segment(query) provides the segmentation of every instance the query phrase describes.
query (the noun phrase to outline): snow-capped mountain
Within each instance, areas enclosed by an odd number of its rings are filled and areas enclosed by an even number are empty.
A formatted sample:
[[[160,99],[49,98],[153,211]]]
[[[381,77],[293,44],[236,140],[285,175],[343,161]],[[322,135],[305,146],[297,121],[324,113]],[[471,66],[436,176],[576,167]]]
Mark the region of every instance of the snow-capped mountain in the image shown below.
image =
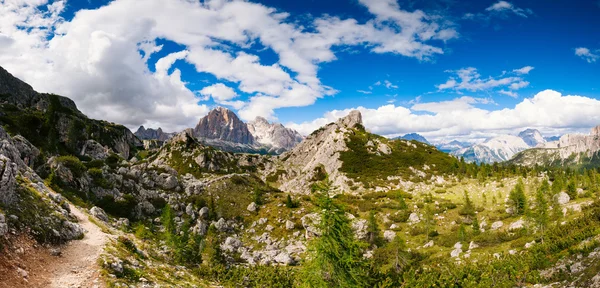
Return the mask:
[[[542,135],[538,130],[534,129],[527,129],[521,132],[520,132],[518,136],[524,140],[526,144],[530,147],[537,147],[546,143],[546,141]]]
[[[278,149],[288,150],[294,147],[304,139],[298,132],[292,129],[284,127],[281,123],[269,123],[264,117],[258,117],[253,121],[247,123],[248,130],[253,136],[256,142],[271,147]]]
[[[538,130],[532,129],[527,129],[518,134],[518,136],[510,135],[502,135],[488,139],[481,143],[476,144],[451,152],[451,154],[457,157],[463,157],[467,162],[486,163],[503,162],[511,159],[516,154],[527,149],[546,145],[546,141]]]

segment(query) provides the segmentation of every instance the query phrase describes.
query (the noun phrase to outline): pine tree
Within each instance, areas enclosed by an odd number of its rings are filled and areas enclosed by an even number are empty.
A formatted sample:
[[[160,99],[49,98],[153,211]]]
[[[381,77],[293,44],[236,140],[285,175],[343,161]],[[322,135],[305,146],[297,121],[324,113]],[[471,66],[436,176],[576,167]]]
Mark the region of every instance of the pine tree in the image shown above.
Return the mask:
[[[577,191],[575,181],[574,179],[571,179],[567,185],[566,192],[572,200],[577,198]]]
[[[537,191],[536,194],[536,210],[533,216],[534,220],[536,224],[539,229],[542,236],[542,242],[543,244],[545,232],[548,225],[549,220],[548,209],[548,202],[545,196],[549,193],[546,190],[548,186],[543,184]]]
[[[434,230],[431,228],[435,227],[435,220],[434,218],[432,204],[425,204],[424,209],[423,218],[423,224],[425,227],[427,237],[428,241],[430,237],[430,233]]]
[[[398,199],[399,205],[399,209],[403,210],[408,208],[408,207],[402,194],[402,192],[398,192]]]
[[[465,189],[464,194],[464,203],[463,207],[459,212],[460,215],[467,216],[474,216],[475,214],[475,208],[469,196],[467,191]]]
[[[476,235],[480,234],[479,225],[480,227],[478,220],[479,219],[475,216],[473,220],[472,227],[474,236],[475,235]]]
[[[515,186],[511,191],[509,195],[509,200],[512,206],[514,214],[519,215],[521,215],[525,214],[527,207],[527,199],[524,191],[524,187],[522,179],[520,178]]]
[[[369,244],[374,245],[379,245],[381,241],[380,232],[377,221],[375,211],[371,210],[369,214],[368,226],[367,231],[367,237]]]
[[[363,258],[363,245],[354,238],[354,233],[351,227],[350,221],[345,215],[344,209],[336,203],[326,193],[319,196],[317,200],[318,205],[321,210],[321,220],[318,226],[321,232],[321,236],[316,238],[309,243],[307,261],[303,266],[301,282],[303,287],[369,287],[369,276],[367,263]]]

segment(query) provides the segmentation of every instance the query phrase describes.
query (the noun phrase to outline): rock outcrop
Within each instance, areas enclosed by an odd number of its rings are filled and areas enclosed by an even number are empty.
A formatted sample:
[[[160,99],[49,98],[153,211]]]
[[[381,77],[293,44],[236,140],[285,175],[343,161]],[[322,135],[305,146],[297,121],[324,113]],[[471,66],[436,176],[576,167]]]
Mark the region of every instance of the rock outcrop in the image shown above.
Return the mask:
[[[349,191],[351,180],[339,170],[342,164],[339,158],[340,152],[348,150],[345,140],[345,133],[354,133],[352,129],[358,125],[362,126],[362,117],[359,111],[354,110],[348,115],[315,131],[299,144],[291,150],[279,156],[280,159],[285,159],[282,167],[285,172],[283,176],[283,183],[279,189],[296,193],[308,193],[311,185],[322,169],[328,174],[334,191]]]
[[[275,149],[290,150],[303,140],[303,137],[296,131],[292,129],[284,127],[281,123],[270,123],[264,118],[258,117],[253,121],[252,121],[247,124],[249,132],[251,133],[256,141],[261,144],[275,148]]]

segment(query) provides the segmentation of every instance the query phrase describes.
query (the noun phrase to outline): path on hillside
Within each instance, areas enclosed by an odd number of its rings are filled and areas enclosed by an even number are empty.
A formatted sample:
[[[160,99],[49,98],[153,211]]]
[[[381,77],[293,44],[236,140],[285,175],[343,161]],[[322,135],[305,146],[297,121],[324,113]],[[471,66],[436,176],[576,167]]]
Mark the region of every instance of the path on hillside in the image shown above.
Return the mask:
[[[62,248],[62,255],[59,257],[55,257],[56,260],[49,263],[48,272],[43,278],[43,283],[44,287],[58,288],[77,287],[106,287],[100,277],[100,268],[97,263],[99,257],[102,253],[104,247],[110,239],[110,235],[102,232],[100,228],[89,220],[87,215],[71,204],[71,213],[78,218],[80,226],[86,231],[83,239],[72,241]]]

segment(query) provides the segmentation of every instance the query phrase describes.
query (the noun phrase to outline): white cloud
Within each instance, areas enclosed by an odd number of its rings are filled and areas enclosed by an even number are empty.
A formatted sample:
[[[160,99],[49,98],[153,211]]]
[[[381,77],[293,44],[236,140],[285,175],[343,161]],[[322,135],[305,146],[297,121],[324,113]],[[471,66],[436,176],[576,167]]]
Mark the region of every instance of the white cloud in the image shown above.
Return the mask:
[[[523,80],[523,78],[511,76],[509,77],[500,77],[496,78],[492,77],[482,78],[480,74],[478,73],[476,68],[468,67],[469,68],[464,68],[454,71],[445,71],[447,72],[455,74],[455,76],[451,76],[446,82],[435,86],[439,90],[443,90],[452,89],[458,91],[464,90],[473,92],[487,90],[502,87],[507,87],[512,90],[517,90],[528,86],[529,82]],[[525,68],[517,69],[518,71]]]
[[[346,115],[353,109],[359,109],[362,113],[365,127],[374,133],[385,135],[394,135],[417,132],[434,141],[439,141],[453,139],[466,139],[474,137],[486,138],[503,133],[515,134],[524,129],[533,127],[548,135],[556,135],[557,130],[566,133],[576,131],[586,131],[590,128],[600,124],[600,100],[582,96],[566,96],[552,90],[545,90],[530,98],[524,99],[513,107],[496,110],[479,108],[474,105],[493,104],[489,99],[483,98],[463,97],[448,101],[416,104],[409,108],[391,105],[387,105],[374,109],[359,107],[350,109],[329,111],[321,118],[298,124],[291,123],[287,125],[307,135],[319,127]]]
[[[201,95],[208,96],[212,97],[216,102],[228,101],[232,99],[237,97],[238,95],[233,89],[221,83],[217,83],[210,86],[204,87],[200,92]]]
[[[95,118],[101,118],[125,124],[131,127],[147,123],[157,123],[169,130],[192,126],[208,109],[194,93],[187,89],[178,69],[169,69],[179,60],[192,64],[198,72],[213,74],[218,79],[237,85],[236,89],[251,96],[246,100],[220,100],[222,104],[236,107],[243,119],[253,119],[258,115],[273,119],[277,108],[312,105],[318,98],[337,93],[335,89],[322,84],[317,74],[319,64],[336,60],[332,47],[360,45],[368,48],[374,53],[392,53],[425,61],[443,53],[443,49],[428,43],[434,40],[445,41],[459,37],[452,23],[436,15],[430,15],[420,10],[412,11],[402,10],[394,0],[359,0],[374,17],[361,24],[357,20],[328,16],[317,17],[305,27],[298,24],[286,13],[257,3],[239,0],[209,0],[205,1],[171,0],[115,0],[98,9],[78,11],[72,20],[66,21],[60,16],[66,1],[24,0],[5,2],[0,7],[0,65],[31,84],[40,91],[57,93],[73,98],[83,112]],[[149,59],[164,47],[155,43],[157,38],[177,43],[185,48],[160,60],[154,73],[147,67]],[[265,65],[258,56],[240,50],[256,44],[272,49],[279,56],[277,64]]]
[[[385,87],[389,89],[397,89],[398,87],[398,86],[391,83],[390,81],[386,80],[384,82]]]
[[[364,94],[372,94],[372,91],[364,90],[357,90],[357,92]]]
[[[496,13],[507,13],[507,12],[516,14],[516,15],[527,18],[532,12],[532,10],[519,8],[515,6],[511,3],[506,1],[500,1],[496,3],[487,8],[486,7],[486,11]]]
[[[516,92],[507,90],[502,90],[498,91],[498,93],[508,96],[515,98],[519,97],[518,96],[518,94]]]
[[[594,53],[587,48],[583,47],[580,47],[575,49],[575,55],[579,56],[580,57],[589,63],[591,63],[596,62],[599,58],[600,60],[600,50],[598,51],[599,53]]]
[[[519,69],[514,69],[513,72],[519,74],[527,74],[535,68],[531,66],[526,66]]]

